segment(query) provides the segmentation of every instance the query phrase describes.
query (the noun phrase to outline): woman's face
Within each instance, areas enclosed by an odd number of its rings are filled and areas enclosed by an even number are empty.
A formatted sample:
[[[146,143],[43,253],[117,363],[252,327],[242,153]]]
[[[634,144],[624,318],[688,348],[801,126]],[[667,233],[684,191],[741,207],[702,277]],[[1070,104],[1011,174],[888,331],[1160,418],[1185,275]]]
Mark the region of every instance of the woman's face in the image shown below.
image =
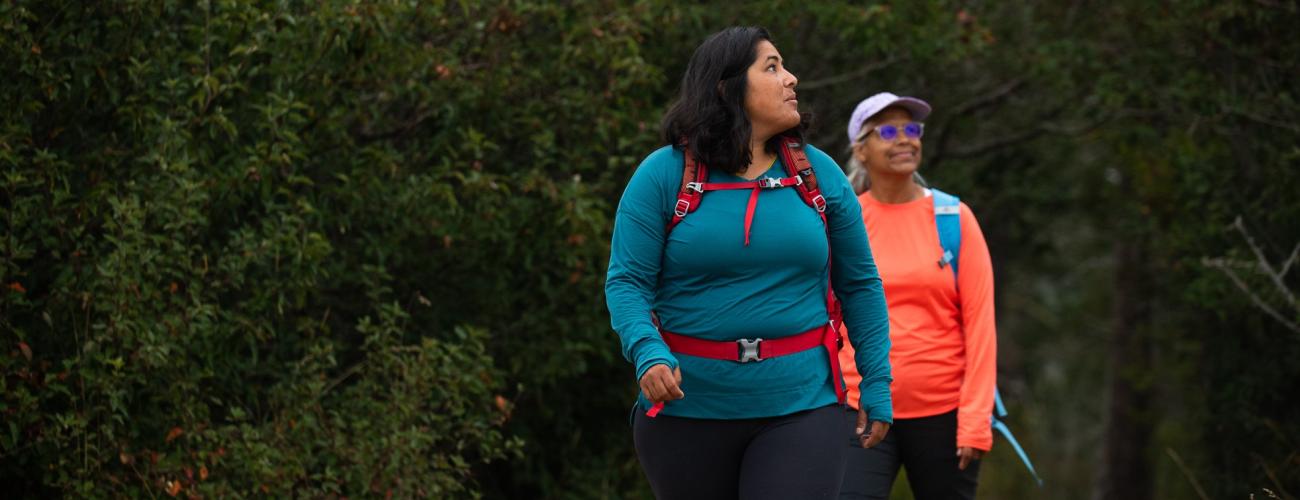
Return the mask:
[[[870,173],[903,176],[910,176],[918,169],[922,156],[922,144],[920,138],[911,138],[899,131],[894,141],[887,141],[881,138],[874,128],[884,125],[894,125],[901,130],[903,126],[912,121],[912,114],[904,108],[890,107],[872,117],[864,126],[864,130],[870,130],[866,138],[854,146],[853,152],[857,160],[867,167]]]
[[[757,57],[748,70],[744,108],[751,122],[754,135],[763,139],[797,126],[801,119],[794,89],[798,82],[797,78],[784,68],[782,58],[772,43],[766,40],[760,40],[757,47]]]

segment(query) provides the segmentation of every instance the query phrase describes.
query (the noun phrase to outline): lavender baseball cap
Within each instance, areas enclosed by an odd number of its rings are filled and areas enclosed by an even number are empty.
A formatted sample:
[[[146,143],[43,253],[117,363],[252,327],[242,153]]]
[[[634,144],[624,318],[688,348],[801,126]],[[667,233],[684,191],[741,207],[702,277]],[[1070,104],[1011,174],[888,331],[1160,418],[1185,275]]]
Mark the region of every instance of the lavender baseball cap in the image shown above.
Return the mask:
[[[876,114],[888,107],[896,105],[908,110],[912,115],[912,120],[923,121],[931,111],[930,105],[924,101],[913,97],[901,97],[889,92],[882,92],[871,96],[858,103],[849,121],[847,130],[850,144],[857,138],[865,121]]]

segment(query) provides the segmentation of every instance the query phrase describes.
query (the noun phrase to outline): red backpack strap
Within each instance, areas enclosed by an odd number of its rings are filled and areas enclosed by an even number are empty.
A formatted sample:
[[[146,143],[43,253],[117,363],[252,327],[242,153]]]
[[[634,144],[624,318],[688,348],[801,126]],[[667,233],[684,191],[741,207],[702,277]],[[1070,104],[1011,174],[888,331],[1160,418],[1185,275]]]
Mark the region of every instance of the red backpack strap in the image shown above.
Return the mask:
[[[674,214],[666,228],[666,233],[670,233],[689,213],[695,211],[698,207],[704,191],[703,187],[708,177],[707,166],[696,161],[689,149],[683,146],[684,158],[684,168],[681,182],[674,208]],[[647,417],[654,418],[664,409],[665,403],[661,401],[654,404],[646,413]],[[657,330],[661,328],[657,315],[652,310],[651,319]]]
[[[821,191],[813,168],[804,151],[801,143],[796,139],[789,137],[782,137],[780,143],[780,152],[784,166],[790,176],[798,176],[803,180],[797,187],[797,191],[804,202],[809,206],[817,211],[827,232],[828,244],[828,271],[831,263],[829,236],[830,229],[826,214],[827,203]],[[828,283],[826,298],[826,303],[829,317],[833,327],[837,329],[842,322],[842,307]],[[843,339],[838,339],[841,345]]]
[[[800,196],[806,204],[815,209],[825,218],[826,201],[820,190],[814,170],[801,145],[795,138],[783,137],[781,141],[780,155],[788,175],[801,177],[802,182],[798,188]]]
[[[668,233],[689,214],[697,209],[704,191],[703,186],[708,177],[707,165],[697,162],[689,148],[683,148],[684,156],[684,167],[681,184],[674,207],[674,214],[666,229]]]

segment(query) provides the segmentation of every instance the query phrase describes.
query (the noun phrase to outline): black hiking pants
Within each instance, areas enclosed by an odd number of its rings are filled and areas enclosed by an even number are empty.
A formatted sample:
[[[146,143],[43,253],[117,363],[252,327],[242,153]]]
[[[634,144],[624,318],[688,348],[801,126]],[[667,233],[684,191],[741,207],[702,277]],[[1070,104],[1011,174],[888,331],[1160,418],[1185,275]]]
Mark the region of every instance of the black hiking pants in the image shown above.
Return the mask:
[[[843,444],[844,432],[852,427],[856,413],[848,413],[838,404],[784,416],[754,419],[720,420],[685,418],[662,415],[652,419],[639,412],[634,415],[633,432],[637,455],[657,499],[664,500],[695,499],[723,500],[804,499],[834,499],[838,494],[844,471],[845,455],[849,450]]]
[[[909,485],[916,500],[974,499],[980,460],[973,460],[964,471],[958,469],[956,438],[957,414],[954,410],[940,415],[910,419],[896,419],[883,441],[871,449],[863,449],[850,428],[847,447],[848,455],[845,476],[840,498],[884,500],[888,499],[900,467],[905,468]]]

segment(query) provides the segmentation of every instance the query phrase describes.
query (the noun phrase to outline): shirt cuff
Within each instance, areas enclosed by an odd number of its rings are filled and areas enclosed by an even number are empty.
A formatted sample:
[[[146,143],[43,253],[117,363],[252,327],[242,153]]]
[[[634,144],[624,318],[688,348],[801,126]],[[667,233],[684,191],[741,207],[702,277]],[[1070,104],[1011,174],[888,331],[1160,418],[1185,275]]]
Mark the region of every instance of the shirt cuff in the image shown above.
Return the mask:
[[[859,406],[867,410],[869,420],[893,424],[892,402],[888,380],[882,379],[880,380],[864,380],[859,384],[860,394]]]
[[[635,380],[639,381],[647,370],[657,364],[665,364],[671,369],[675,369],[679,366],[676,358],[672,355],[665,342],[657,338],[646,338],[633,345],[632,353],[636,368],[636,376]]]
[[[957,447],[968,447],[988,452],[992,447],[992,424],[991,415],[975,415],[958,411]]]

